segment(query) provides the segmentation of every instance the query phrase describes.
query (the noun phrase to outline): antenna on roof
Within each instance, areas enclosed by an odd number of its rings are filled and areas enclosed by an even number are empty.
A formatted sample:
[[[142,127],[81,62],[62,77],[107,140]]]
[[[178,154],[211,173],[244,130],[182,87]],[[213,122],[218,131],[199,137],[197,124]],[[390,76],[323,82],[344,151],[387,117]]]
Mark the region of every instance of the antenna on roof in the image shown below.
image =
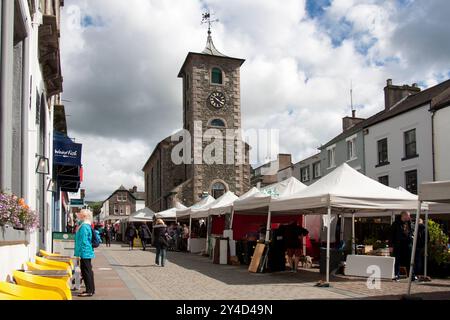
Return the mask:
[[[354,111],[353,104],[353,90],[352,81],[351,79],[350,94],[351,109],[352,113]]]

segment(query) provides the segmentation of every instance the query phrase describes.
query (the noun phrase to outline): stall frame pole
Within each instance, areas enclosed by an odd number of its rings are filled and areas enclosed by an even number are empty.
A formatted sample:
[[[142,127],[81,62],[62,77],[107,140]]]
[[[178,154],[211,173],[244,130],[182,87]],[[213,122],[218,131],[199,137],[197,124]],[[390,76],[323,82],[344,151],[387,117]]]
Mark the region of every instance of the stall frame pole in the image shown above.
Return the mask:
[[[352,213],[352,254],[355,255],[356,251],[355,234],[355,215],[356,214]]]
[[[425,214],[425,246],[424,251],[424,276],[427,277],[427,271],[428,253],[428,211],[426,211]]]
[[[306,237],[308,236],[304,236],[302,239],[303,245],[303,255],[307,256],[306,251]],[[306,229],[306,215],[303,214],[302,217],[303,217],[302,220],[302,224],[304,229]]]
[[[265,242],[268,243],[269,243],[270,237],[270,233],[271,217],[271,212],[269,209],[268,214],[268,216],[266,229],[266,233]]]
[[[418,206],[416,214],[416,219],[414,231],[413,246],[411,256],[410,266],[408,278],[408,282],[407,295],[410,295],[411,291],[412,277],[412,273],[414,272],[415,262],[415,258],[417,242],[417,238],[421,208],[421,202],[419,199],[418,204]]]
[[[330,269],[330,249],[331,227],[331,207],[329,204],[327,212],[327,239],[326,258],[326,283],[329,283]]]
[[[192,217],[190,214],[189,219],[189,230],[188,245],[188,249],[187,247],[188,252],[190,252],[191,246],[191,241],[192,225]]]

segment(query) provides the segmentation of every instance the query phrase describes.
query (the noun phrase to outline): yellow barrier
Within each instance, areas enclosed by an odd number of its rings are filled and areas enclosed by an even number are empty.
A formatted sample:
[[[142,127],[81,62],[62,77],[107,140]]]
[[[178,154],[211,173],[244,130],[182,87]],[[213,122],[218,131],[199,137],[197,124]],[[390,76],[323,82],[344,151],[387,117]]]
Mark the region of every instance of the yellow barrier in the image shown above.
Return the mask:
[[[13,275],[15,282],[20,285],[28,287],[37,289],[53,291],[57,293],[65,300],[72,300],[72,295],[70,289],[68,285],[65,281],[59,279],[55,279],[44,277],[28,274],[24,272],[19,271],[15,271]]]
[[[25,299],[19,298],[8,294],[0,293],[0,301],[11,300],[27,300]]]
[[[68,270],[70,276],[72,276],[72,269],[69,264],[65,262],[55,261],[36,256],[35,258],[36,264],[37,264],[53,268],[53,269],[64,270]]]
[[[13,296],[14,300],[20,299],[18,300],[63,300],[60,294],[53,291],[44,290],[23,286],[18,285],[6,282],[0,282],[0,294]]]
[[[44,270],[46,271],[57,270],[59,271],[61,269],[56,269],[56,268],[43,265],[40,265],[32,262],[28,262],[26,263],[27,267],[27,270]],[[67,276],[55,277],[53,278],[61,279],[66,281],[70,281],[68,280],[72,277],[69,275],[65,275]]]
[[[62,256],[59,254],[51,253],[41,249],[40,251],[39,249],[39,252],[42,257],[49,256],[53,256],[57,257],[58,256]]]

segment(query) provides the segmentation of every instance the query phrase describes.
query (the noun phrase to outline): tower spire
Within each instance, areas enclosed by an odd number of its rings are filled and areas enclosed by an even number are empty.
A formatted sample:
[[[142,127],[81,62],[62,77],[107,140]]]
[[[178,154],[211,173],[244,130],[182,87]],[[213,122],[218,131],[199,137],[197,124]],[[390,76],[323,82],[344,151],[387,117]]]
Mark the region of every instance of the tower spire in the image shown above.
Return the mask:
[[[218,19],[212,19],[213,14],[211,14],[209,10],[208,11],[202,14],[202,19],[201,24],[203,24],[207,23],[208,24],[208,28],[207,35],[208,33],[206,46],[202,53],[205,54],[220,56],[224,56],[225,58],[225,55],[219,52],[214,46],[211,34],[211,29],[212,23],[218,22],[220,20]]]

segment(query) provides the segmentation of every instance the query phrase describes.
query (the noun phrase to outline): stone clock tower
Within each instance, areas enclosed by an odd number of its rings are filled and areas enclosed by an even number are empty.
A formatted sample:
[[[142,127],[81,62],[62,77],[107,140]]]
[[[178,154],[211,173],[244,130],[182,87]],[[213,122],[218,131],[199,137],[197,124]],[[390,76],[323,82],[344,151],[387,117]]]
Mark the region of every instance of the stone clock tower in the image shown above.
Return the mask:
[[[213,129],[223,134],[223,155],[215,155],[223,159],[223,163],[195,163],[186,165],[186,176],[191,179],[190,186],[184,189],[193,190],[192,199],[194,203],[198,200],[202,193],[207,192],[216,198],[226,191],[231,191],[239,195],[245,193],[250,187],[250,173],[248,144],[238,143],[241,139],[239,135],[233,139],[226,139],[226,130],[231,129],[240,133],[241,123],[240,74],[240,68],[245,60],[226,56],[218,51],[214,46],[210,30],[208,30],[208,36],[205,49],[200,53],[189,52],[179,72],[178,77],[183,79],[183,128],[189,131],[192,137],[196,136],[196,140],[192,139],[192,152],[193,158],[195,152],[203,154],[207,147],[211,142],[205,134]],[[235,154],[229,154],[230,146]],[[192,198],[185,193],[184,197]],[[226,159],[234,159],[231,163]]]

